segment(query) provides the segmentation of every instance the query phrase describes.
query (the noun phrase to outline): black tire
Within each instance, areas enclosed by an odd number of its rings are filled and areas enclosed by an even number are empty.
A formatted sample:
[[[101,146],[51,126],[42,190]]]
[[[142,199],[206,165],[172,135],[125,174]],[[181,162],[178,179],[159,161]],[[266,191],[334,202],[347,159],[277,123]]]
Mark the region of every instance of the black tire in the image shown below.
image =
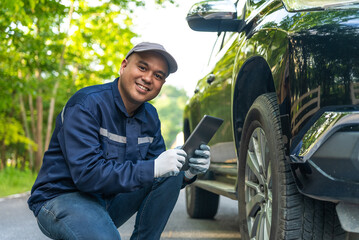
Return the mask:
[[[303,234],[303,239],[307,240],[312,239],[335,240],[344,240],[349,239],[349,234],[342,229],[335,209],[335,204],[330,202],[321,201],[313,199],[303,196]]]
[[[213,193],[192,185],[188,185],[187,187],[186,185],[186,206],[188,215],[192,218],[208,219],[213,218],[216,214],[218,209],[219,201],[219,195]]]
[[[311,199],[301,195],[298,191],[290,169],[289,163],[286,159],[279,116],[278,104],[274,93],[268,93],[258,97],[249,110],[244,123],[239,152],[238,173],[238,205],[241,236],[243,240],[256,239],[271,239],[275,240],[282,239],[345,239],[346,234],[341,228],[334,208],[334,204]]]

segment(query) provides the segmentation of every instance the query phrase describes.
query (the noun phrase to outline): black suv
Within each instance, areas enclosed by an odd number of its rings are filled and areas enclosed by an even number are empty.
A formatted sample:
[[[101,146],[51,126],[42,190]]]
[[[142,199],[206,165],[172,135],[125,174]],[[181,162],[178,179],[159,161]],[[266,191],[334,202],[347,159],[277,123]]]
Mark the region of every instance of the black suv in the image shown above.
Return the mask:
[[[211,0],[194,4],[187,16],[188,25],[195,31],[218,32],[218,38],[213,48],[206,75],[199,81],[192,97],[185,108],[183,128],[186,140],[204,114],[224,119],[224,123],[211,141],[211,165],[209,171],[186,189],[187,213],[194,218],[212,218],[216,214],[220,195],[238,200],[239,222],[242,239],[358,239],[359,224],[359,0]]]

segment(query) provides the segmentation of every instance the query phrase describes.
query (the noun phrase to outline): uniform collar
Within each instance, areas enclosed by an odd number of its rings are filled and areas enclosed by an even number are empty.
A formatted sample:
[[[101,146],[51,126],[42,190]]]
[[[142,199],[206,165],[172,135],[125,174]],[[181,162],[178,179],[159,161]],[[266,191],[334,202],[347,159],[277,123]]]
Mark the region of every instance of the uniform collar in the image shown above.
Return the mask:
[[[128,114],[123,102],[122,98],[118,89],[118,84],[119,78],[117,78],[113,81],[112,86],[112,90],[115,102],[116,105],[123,114],[128,118],[130,118],[129,114]],[[147,120],[145,112],[146,112],[145,103],[143,105],[142,103],[138,109],[137,109],[132,117],[138,119],[143,122],[147,122]]]

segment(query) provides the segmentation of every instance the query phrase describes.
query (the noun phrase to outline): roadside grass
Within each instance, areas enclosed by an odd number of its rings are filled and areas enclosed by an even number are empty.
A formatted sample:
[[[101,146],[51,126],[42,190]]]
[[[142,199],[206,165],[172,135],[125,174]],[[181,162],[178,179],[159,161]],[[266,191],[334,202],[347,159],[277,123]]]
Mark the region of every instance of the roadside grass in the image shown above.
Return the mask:
[[[36,178],[36,174],[27,169],[22,171],[13,167],[8,167],[3,170],[0,171],[0,197],[3,197],[8,196],[14,194],[23,193],[31,190],[31,188]]]

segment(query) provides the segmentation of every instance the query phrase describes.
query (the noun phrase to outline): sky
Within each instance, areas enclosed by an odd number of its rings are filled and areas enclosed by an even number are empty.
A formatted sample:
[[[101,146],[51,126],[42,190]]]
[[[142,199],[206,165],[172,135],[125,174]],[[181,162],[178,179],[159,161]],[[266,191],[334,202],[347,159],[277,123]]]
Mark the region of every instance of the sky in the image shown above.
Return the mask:
[[[166,4],[165,8],[159,6],[155,6],[151,1],[146,2],[146,8],[137,8],[134,12],[134,16],[133,20],[134,26],[133,30],[141,37],[133,39],[132,43],[136,44],[143,41],[156,42],[162,44],[166,49],[176,60],[178,64],[178,71],[167,78],[166,83],[184,89],[189,97],[192,96],[197,82],[200,78],[204,77],[205,68],[209,58],[211,50],[216,38],[216,33],[197,32],[190,29],[185,19],[188,11],[194,3],[200,0],[193,0],[179,1],[178,5]]]

